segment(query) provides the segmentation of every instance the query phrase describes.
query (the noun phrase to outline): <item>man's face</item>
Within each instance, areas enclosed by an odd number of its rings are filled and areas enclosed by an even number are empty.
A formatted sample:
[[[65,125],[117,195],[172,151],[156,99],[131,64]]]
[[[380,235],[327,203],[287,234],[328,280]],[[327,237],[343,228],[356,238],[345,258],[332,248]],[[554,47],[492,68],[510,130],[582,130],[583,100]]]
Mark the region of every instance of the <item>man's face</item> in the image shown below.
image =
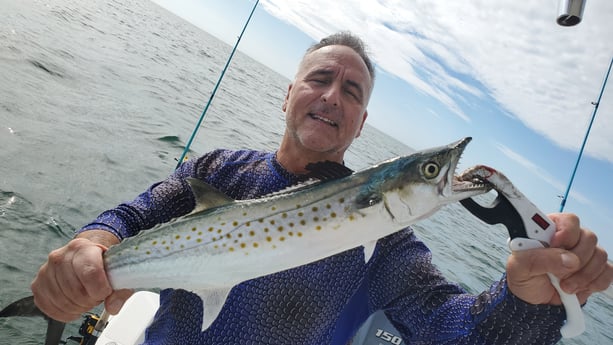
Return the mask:
[[[334,45],[321,48],[307,55],[300,66],[293,84],[290,85],[282,108],[286,113],[287,137],[298,150],[306,150],[324,154],[328,157],[342,159],[344,152],[360,133],[367,115],[366,109],[372,86],[371,77],[365,64],[359,55],[349,47],[338,45]]]

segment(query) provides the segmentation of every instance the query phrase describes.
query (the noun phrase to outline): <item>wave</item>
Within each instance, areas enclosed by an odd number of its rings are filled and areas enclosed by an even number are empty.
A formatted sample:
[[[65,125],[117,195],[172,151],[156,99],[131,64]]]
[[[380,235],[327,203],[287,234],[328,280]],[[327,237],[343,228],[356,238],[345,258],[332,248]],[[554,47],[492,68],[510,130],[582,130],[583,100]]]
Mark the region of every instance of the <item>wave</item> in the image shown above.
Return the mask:
[[[46,72],[51,75],[56,77],[65,78],[64,74],[61,73],[57,71],[52,68],[48,67],[39,61],[35,60],[28,59],[27,61],[31,63],[34,66]]]

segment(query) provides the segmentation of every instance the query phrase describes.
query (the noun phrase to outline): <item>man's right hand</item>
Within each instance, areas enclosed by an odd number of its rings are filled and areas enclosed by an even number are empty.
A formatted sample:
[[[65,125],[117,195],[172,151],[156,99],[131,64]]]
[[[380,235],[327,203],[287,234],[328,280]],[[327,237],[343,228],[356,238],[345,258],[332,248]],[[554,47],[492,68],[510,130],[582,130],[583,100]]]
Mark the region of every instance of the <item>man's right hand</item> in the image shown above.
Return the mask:
[[[31,285],[35,303],[41,311],[51,318],[58,321],[67,322],[77,319],[83,314],[104,301],[106,310],[112,314],[116,314],[121,308],[126,299],[132,294],[132,290],[113,290],[109,282],[104,268],[103,255],[106,247],[119,242],[115,236],[108,232],[101,230],[93,230],[84,232],[64,246],[51,252],[48,257],[48,261],[41,266],[37,275]]]

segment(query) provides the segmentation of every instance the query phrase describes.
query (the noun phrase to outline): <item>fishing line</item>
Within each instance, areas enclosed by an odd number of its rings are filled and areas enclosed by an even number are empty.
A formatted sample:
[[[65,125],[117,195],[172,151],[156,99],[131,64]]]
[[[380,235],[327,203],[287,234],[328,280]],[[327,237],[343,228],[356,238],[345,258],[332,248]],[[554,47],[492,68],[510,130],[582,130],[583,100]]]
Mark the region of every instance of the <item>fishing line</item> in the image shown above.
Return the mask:
[[[216,84],[204,109],[195,127],[175,168],[176,169],[182,164],[201,125],[216,93],[218,88],[233,57],[237,48],[259,2],[259,0],[256,0],[254,5],[248,18],[244,25],[242,30],[224,67]]]

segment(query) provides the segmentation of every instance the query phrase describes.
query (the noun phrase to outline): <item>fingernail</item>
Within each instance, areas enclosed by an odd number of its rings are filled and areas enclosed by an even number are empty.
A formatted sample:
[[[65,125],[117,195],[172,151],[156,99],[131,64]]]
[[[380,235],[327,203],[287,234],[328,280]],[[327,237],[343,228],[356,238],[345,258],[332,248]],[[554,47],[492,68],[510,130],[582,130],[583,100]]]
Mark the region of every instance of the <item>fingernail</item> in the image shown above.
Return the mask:
[[[569,253],[562,253],[561,256],[563,266],[567,268],[574,268],[576,264],[576,257],[573,255]]]

